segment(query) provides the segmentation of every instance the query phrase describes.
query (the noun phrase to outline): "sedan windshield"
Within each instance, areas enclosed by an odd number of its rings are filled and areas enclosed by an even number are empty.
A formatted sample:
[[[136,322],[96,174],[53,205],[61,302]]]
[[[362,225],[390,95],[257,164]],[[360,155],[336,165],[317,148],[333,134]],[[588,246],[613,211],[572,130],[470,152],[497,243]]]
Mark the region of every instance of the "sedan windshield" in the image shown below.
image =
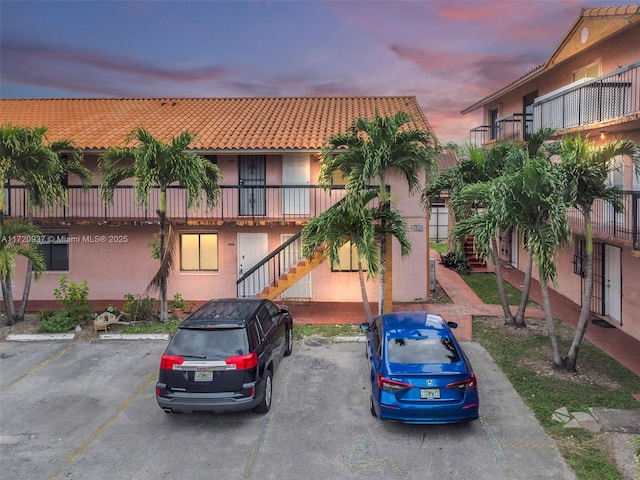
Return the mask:
[[[388,361],[393,363],[414,364],[433,364],[454,363],[460,361],[460,357],[451,338],[389,338],[387,343]]]

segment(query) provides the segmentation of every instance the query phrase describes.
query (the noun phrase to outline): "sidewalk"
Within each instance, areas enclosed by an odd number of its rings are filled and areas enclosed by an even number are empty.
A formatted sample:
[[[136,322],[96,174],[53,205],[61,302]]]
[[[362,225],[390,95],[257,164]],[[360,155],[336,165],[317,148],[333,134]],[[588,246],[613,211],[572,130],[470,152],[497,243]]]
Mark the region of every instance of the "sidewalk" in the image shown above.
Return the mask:
[[[472,340],[472,316],[503,316],[502,305],[485,305],[457,273],[440,265],[438,253],[432,250],[431,258],[436,259],[436,280],[453,302],[449,304],[439,304],[423,303],[394,305],[394,311],[423,310],[441,314],[445,319],[458,323],[458,328],[453,331],[460,341]],[[312,302],[307,305],[289,305],[295,322],[315,324],[359,324],[365,321],[365,313],[361,303],[348,303]],[[585,336],[588,340],[635,373],[640,376],[640,342],[616,328],[602,328],[590,323],[587,328]],[[550,298],[554,316],[574,328],[577,322],[580,306],[563,296],[550,289]],[[525,274],[517,269],[503,269],[503,278],[520,290]],[[542,306],[541,292],[538,281],[532,280],[530,298]],[[526,317],[544,318],[544,313],[541,307],[527,307]],[[372,309],[376,313],[378,304],[372,304]],[[597,319],[597,314],[589,317]]]

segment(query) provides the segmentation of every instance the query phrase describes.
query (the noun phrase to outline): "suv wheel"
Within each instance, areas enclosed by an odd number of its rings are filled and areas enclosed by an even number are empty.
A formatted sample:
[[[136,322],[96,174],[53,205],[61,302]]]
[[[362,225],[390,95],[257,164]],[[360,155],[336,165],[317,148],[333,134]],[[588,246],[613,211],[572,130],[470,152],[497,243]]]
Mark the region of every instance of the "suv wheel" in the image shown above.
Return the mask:
[[[287,356],[291,355],[293,347],[293,337],[292,330],[292,326],[286,329],[286,336],[285,340],[286,344],[286,349],[283,356]]]
[[[256,406],[254,410],[259,413],[267,413],[270,409],[272,398],[273,391],[272,380],[272,374],[270,370],[267,370],[265,380],[265,389],[264,396],[261,402]]]

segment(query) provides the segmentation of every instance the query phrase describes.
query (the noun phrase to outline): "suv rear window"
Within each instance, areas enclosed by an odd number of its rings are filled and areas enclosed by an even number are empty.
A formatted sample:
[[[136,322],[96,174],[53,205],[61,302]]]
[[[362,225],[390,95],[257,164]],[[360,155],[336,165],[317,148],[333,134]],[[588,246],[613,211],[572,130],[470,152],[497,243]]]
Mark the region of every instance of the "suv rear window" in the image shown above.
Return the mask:
[[[167,350],[167,354],[185,357],[189,357],[204,358],[212,360],[224,360],[229,357],[239,355],[243,355],[249,353],[245,332],[244,328],[206,329],[200,329],[180,328],[175,334]]]
[[[393,363],[416,364],[431,364],[454,363],[460,361],[460,357],[451,338],[389,338],[387,344],[388,361]]]

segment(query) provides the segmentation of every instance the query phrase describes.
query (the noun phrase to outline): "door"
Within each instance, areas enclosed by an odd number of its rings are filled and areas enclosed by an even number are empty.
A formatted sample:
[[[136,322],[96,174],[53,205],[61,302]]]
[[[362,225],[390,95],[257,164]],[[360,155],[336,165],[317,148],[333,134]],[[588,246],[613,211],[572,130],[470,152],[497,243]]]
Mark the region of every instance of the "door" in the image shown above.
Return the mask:
[[[609,174],[609,178],[608,180],[610,185],[623,189],[624,187],[624,156],[617,156],[612,159],[613,167]],[[603,222],[610,225],[614,228],[621,227],[624,223],[624,211],[616,212],[611,204],[606,203]],[[596,218],[591,220],[596,223],[598,219]]]
[[[517,269],[519,264],[519,239],[518,230],[513,230],[511,233],[511,265]]]
[[[242,277],[268,254],[268,233],[238,233],[237,240],[237,257],[238,279]],[[250,275],[239,287],[238,295],[241,297],[247,297],[254,296],[264,288],[270,282],[268,264],[265,264],[258,270]]]
[[[621,248],[610,245],[605,245],[605,257],[604,296],[605,314],[616,322],[621,323]]]
[[[282,294],[282,298],[311,299],[311,279],[312,272],[310,272],[289,288]],[[297,241],[290,245],[285,254],[281,258],[280,262],[281,271],[288,270],[291,266],[296,264],[300,258],[301,242],[300,237]],[[281,234],[281,243],[283,243],[293,236],[291,234]]]
[[[239,216],[266,216],[266,157],[263,155],[239,155],[239,193],[240,197],[239,202]]]
[[[308,154],[284,154],[282,160],[282,181],[283,185],[294,185],[299,188],[283,188],[283,215],[304,216],[309,216],[309,188],[301,188],[301,186],[310,185],[310,167]]]

